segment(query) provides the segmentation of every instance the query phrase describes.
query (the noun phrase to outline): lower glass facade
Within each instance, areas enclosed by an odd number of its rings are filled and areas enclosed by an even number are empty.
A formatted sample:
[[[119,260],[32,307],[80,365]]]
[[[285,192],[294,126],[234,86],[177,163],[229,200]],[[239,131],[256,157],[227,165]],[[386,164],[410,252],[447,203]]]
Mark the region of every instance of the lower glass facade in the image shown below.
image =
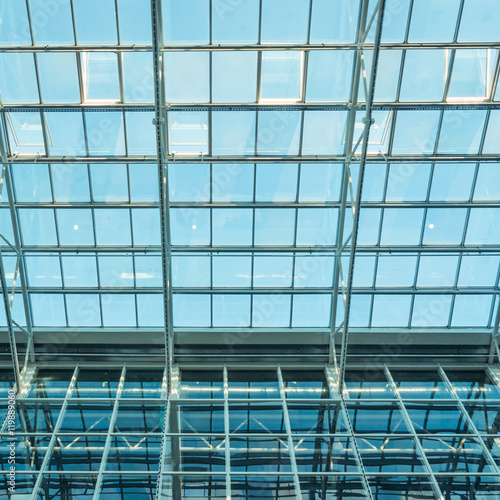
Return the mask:
[[[163,370],[125,367],[105,371],[89,368],[33,370],[25,375],[25,384],[16,396],[15,419],[10,419],[8,393],[11,388],[10,373],[0,374],[3,401],[0,451],[2,456],[1,490],[13,499],[150,499],[293,499],[314,500],[337,499],[438,499],[453,500],[500,499],[500,372],[497,368],[458,370],[452,367],[406,370],[386,367],[347,372],[343,393],[339,394],[335,368],[328,365],[306,370],[274,367],[250,371],[221,366],[219,370],[176,370],[170,398],[166,395],[166,379]],[[15,491],[9,490],[12,479],[9,460],[15,458]]]

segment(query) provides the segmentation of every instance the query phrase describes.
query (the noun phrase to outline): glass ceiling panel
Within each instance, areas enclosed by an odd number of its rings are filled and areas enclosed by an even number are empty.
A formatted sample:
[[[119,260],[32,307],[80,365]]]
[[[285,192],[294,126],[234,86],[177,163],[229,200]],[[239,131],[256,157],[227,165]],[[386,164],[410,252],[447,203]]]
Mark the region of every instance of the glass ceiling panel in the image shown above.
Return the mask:
[[[28,53],[0,53],[0,95],[4,104],[28,103],[39,103],[39,96],[37,86],[37,82],[33,55]]]
[[[76,35],[79,44],[97,45],[102,44],[115,44],[118,42],[116,17],[114,0],[73,0],[73,6],[75,23]]]
[[[459,0],[443,0],[438,2],[431,0],[416,0],[413,4],[408,40],[411,42],[450,42],[453,40],[457,21],[457,17],[461,1]]]
[[[172,248],[172,279],[175,328],[330,328],[337,233],[348,127],[354,126],[354,144],[364,129],[362,107],[349,122],[360,1],[300,0],[247,0],[243,1],[163,0],[163,82],[167,107],[164,125],[168,143],[168,219]],[[46,0],[3,1],[0,60],[1,133],[5,135],[35,327],[164,328],[161,226],[154,99],[151,9],[149,0],[56,1],[50,13]],[[368,328],[487,327],[493,323],[492,306],[498,285],[500,230],[500,176],[495,156],[499,154],[500,112],[492,98],[498,99],[498,29],[500,9],[495,0],[403,0],[397,8],[386,6],[371,130],[362,194],[350,326]],[[4,189],[0,231],[12,241],[14,237]],[[355,192],[359,173],[360,147],[349,170]],[[351,233],[353,218],[349,203],[345,215],[344,242]],[[370,75],[373,46],[364,49],[364,74]],[[10,281],[14,259],[11,252],[4,255]],[[22,319],[22,300],[16,297],[15,317]],[[343,300],[339,297],[336,323],[343,320]],[[372,44],[377,22],[373,22],[366,40]],[[365,102],[364,84],[360,81],[358,102]],[[367,21],[378,2],[370,0]],[[323,44],[346,44],[340,50]]]

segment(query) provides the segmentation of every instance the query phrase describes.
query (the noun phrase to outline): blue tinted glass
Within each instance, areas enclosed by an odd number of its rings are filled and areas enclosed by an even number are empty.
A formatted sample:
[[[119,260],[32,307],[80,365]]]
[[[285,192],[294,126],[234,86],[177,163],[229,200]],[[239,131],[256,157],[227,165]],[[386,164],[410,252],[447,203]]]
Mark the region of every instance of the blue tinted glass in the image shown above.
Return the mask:
[[[36,44],[44,45],[61,44],[74,44],[74,40],[73,25],[70,0],[59,0],[56,2],[47,2],[47,0],[29,0],[29,4],[33,31]]]
[[[452,295],[445,295],[441,294],[437,295],[426,295],[420,294],[415,296],[413,308],[411,327],[445,327],[449,325],[450,310],[452,299]]]
[[[429,199],[432,201],[466,201],[470,199],[472,184],[476,167],[475,164],[454,164],[442,163],[440,164],[435,164],[432,177],[431,189]]]
[[[339,4],[328,0],[313,0],[312,13],[310,43],[330,43],[339,42],[347,43],[355,41],[359,6],[359,2],[343,1],[340,9]]]
[[[69,53],[53,53],[40,53],[36,55],[37,59],[42,101],[50,103],[80,103],[81,100],[77,69],[77,63],[75,54]]]
[[[273,293],[272,295],[260,294],[254,295],[252,301],[252,326],[256,328],[263,327],[270,327],[274,328],[283,327],[289,327],[290,325],[291,296]]]
[[[255,228],[254,245],[293,245],[294,238],[295,210],[293,209],[273,208],[275,209],[255,209]]]
[[[411,295],[395,295],[386,294],[382,295],[374,295],[373,308],[371,327],[404,327],[408,326],[411,300]]]
[[[129,210],[125,209],[96,209],[94,211],[96,238],[96,244],[108,246],[111,245],[124,245],[129,246],[131,243],[130,216]]]
[[[153,246],[161,244],[160,227],[161,229],[159,209],[140,209],[132,209],[132,217],[133,241],[135,246]]]
[[[257,52],[238,52],[222,51],[220,52],[214,52],[212,56],[212,98],[214,102],[255,102],[257,94]]]
[[[295,287],[304,287],[308,288],[313,287],[320,287],[324,288],[332,286],[333,278],[334,260],[331,256],[309,255],[307,256],[296,256],[295,259],[294,284]]]
[[[394,134],[394,142],[392,150],[393,154],[424,154],[433,153],[435,146],[435,142],[440,114],[440,112],[435,110],[428,110],[408,111],[402,110],[397,113],[395,133]]]
[[[151,30],[151,8],[149,0],[118,0],[118,12],[120,39],[121,44],[139,44],[137,43],[151,44],[152,37]]]
[[[62,256],[62,266],[64,283],[65,287],[74,287],[78,288],[83,287],[97,287],[97,272],[95,256],[77,255],[79,256]]]
[[[255,196],[257,201],[287,202],[291,202],[295,201],[297,194],[297,184],[298,164],[267,164],[265,165],[257,165]]]
[[[335,245],[338,214],[338,209],[334,208],[300,208],[298,214],[296,244],[308,246],[323,245]]]
[[[452,320],[452,326],[463,327],[470,327],[474,326],[479,327],[486,327],[488,324],[491,312],[492,300],[492,295],[457,295],[455,298]]]
[[[479,165],[478,173],[475,185],[473,201],[495,201],[500,199],[500,170],[497,164],[484,163]]]
[[[427,194],[430,170],[430,164],[423,164],[393,164],[389,166],[389,176],[387,181],[386,196],[386,201],[425,201]]]
[[[77,39],[79,44],[113,44],[117,43],[117,30],[116,25],[115,2],[112,0],[73,0],[73,4],[75,19],[75,24]]]
[[[234,295],[213,295],[213,327],[227,327],[231,326],[244,327],[250,325],[250,295],[245,295],[238,294]]]
[[[292,327],[329,327],[330,321],[331,295],[317,295],[313,296],[309,295],[293,295]]]
[[[455,282],[458,260],[458,255],[422,255],[420,258],[418,272],[417,287],[453,287]]]
[[[210,287],[211,283],[210,276],[210,257],[193,255],[194,256],[172,256],[172,285],[175,287]]]
[[[92,219],[92,211],[89,209],[78,209],[73,208],[69,209],[56,209],[56,215],[58,232],[61,245],[71,245],[75,246],[84,245],[94,245],[94,237]]]
[[[347,114],[343,111],[304,111],[304,117],[302,151],[302,155],[317,155],[342,154],[344,150],[344,135],[345,123]]]
[[[417,256],[380,256],[378,260],[376,279],[376,287],[409,287],[413,286]]]
[[[164,55],[165,65],[165,71],[169,76],[166,80],[166,98],[167,102],[184,102],[188,103],[197,102],[207,102],[210,100],[209,93],[209,52],[168,52]]]
[[[158,201],[159,196],[158,181],[158,166],[155,164],[129,164],[130,197],[132,202],[153,202]]]
[[[171,235],[172,245],[208,245],[210,242],[210,210],[204,209],[171,209],[170,213]]]
[[[464,255],[461,261],[460,272],[458,282],[458,286],[469,287],[494,287],[498,276],[498,272],[500,257],[496,256],[482,255]]]
[[[223,209],[215,209],[212,211],[213,245],[218,246],[236,245],[247,246],[252,246],[252,230],[253,216],[252,209],[232,209],[227,208]]]
[[[153,156],[157,153],[156,135],[153,123],[154,114],[152,111],[148,112],[125,112],[126,126],[127,150],[128,155],[133,156],[144,156],[148,155]]]
[[[500,209],[491,207],[483,208],[472,208],[470,212],[465,243],[467,245],[498,245],[500,242]]]
[[[104,255],[98,257],[99,275],[99,283],[101,287],[134,287],[134,281],[133,258],[130,256],[119,256],[115,255],[111,256]]]
[[[494,0],[465,0],[458,37],[458,41],[494,41],[498,40],[498,26],[500,22],[500,5]]]
[[[259,21],[259,0],[247,0],[243,2],[212,2],[212,35],[214,43],[255,43],[258,41]]]
[[[309,0],[262,0],[262,25],[261,32],[262,42],[267,43],[273,42],[304,43],[307,41],[307,31],[309,16]]]
[[[110,165],[92,164],[90,168],[93,200],[103,202],[119,202],[128,201],[128,190],[127,167],[123,164]]]
[[[458,11],[460,4],[460,0],[442,0],[438,2],[431,0],[416,0],[413,4],[409,36],[409,41],[414,42],[452,42],[456,27]]]
[[[43,164],[35,165],[25,164],[27,165],[17,164],[12,167],[17,201],[24,202],[52,202],[52,198],[49,177],[48,166]],[[2,193],[2,199],[6,191],[6,189]]]
[[[68,326],[101,326],[100,297],[96,294],[65,294],[68,319]]]
[[[192,44],[199,43],[201,44],[209,42],[209,0],[163,0],[162,4],[164,41],[168,43],[181,43]]]
[[[136,296],[137,306],[138,326],[143,327],[163,327],[165,323],[164,310],[164,299],[162,294],[140,294]]]
[[[340,191],[342,175],[342,169],[340,165],[334,164],[302,164],[300,168],[300,180],[299,201],[305,202],[320,201],[338,201],[340,197]]]
[[[50,167],[51,176],[54,193],[54,198],[56,202],[80,202],[90,201],[89,182],[89,175],[87,165],[72,164],[52,164]]]
[[[24,245],[28,245],[57,246],[57,240],[54,216],[54,211],[51,209],[21,209],[18,211],[22,237]]]
[[[214,111],[212,115],[212,153],[215,155],[253,155],[255,151],[255,136],[256,116],[255,112],[249,111]]]
[[[470,110],[445,110],[443,116],[438,146],[438,153],[467,154],[474,154],[478,152],[484,126],[484,120],[486,115],[486,111]]]
[[[253,278],[254,287],[266,287],[273,288],[290,287],[292,283],[292,274],[293,260],[292,256],[287,256],[259,255],[254,257]]]
[[[59,259],[57,256],[26,256],[26,263],[29,285],[33,287],[42,287],[46,286],[51,287],[62,287],[61,276],[61,269]]]
[[[103,294],[101,298],[103,322],[103,326],[131,327],[136,326],[135,296],[131,294],[115,294],[109,295]]]
[[[210,326],[211,321],[210,302],[210,295],[177,294],[173,294],[173,314],[174,326],[183,327],[189,326],[194,327],[203,327]]]
[[[122,57],[123,85],[123,98],[125,102],[153,103],[154,98],[153,58],[149,52],[123,52]]]
[[[179,164],[171,163],[168,168],[170,196],[170,201],[209,201],[211,188],[210,179],[210,165],[204,164],[187,164],[181,163]],[[228,182],[225,178],[224,184]]]
[[[443,245],[457,245],[461,244],[464,232],[464,225],[467,212],[465,208],[461,209],[457,208],[429,208],[426,216],[423,240],[423,244]]]
[[[241,201],[253,201],[254,167],[252,164],[212,164],[212,180],[211,184],[212,196],[212,201],[228,201],[232,202]]]
[[[22,103],[38,103],[39,99],[33,55],[26,53],[2,53],[0,56],[0,89],[3,103],[9,104]]]
[[[381,238],[381,245],[418,245],[420,241],[420,236],[424,211],[418,208],[389,208],[384,210]]]
[[[28,16],[25,2],[20,2],[17,0],[5,0],[2,4],[2,28],[0,31],[0,45],[27,45],[31,44],[31,40]]]
[[[140,255],[135,257],[135,271],[136,287],[161,287],[163,284],[163,277],[161,256],[147,255]]]
[[[215,255],[213,258],[213,287],[233,287],[238,288],[249,287],[251,284],[252,276],[252,272],[251,268],[252,264],[251,257],[247,256],[233,255]]]
[[[263,111],[258,113],[257,154],[268,155],[277,155],[281,156],[298,154],[299,148],[301,112],[275,111]]]
[[[66,327],[66,318],[64,306],[64,299],[62,294],[31,294],[30,296],[33,319],[34,326],[47,327]]]

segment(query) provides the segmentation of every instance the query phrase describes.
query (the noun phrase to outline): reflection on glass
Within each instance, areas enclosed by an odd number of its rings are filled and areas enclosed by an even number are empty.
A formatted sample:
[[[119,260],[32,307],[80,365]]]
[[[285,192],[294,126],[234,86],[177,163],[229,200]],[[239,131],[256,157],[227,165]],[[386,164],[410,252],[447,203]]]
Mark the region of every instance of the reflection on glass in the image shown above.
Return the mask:
[[[187,437],[172,436],[167,439],[166,447],[165,470],[167,471],[200,472],[225,472],[225,440],[222,438],[206,436],[191,436]],[[180,453],[180,462],[177,457],[177,453]]]
[[[158,468],[159,459],[161,452],[161,437],[143,436],[112,436],[111,442],[105,470],[116,471],[151,471],[156,472]]]
[[[242,398],[261,399],[280,398],[279,390],[276,371],[236,371],[230,370],[228,373],[228,397],[237,399]]]
[[[393,399],[394,397],[391,387],[383,371],[367,370],[365,371],[347,371],[345,377],[345,386],[348,392],[350,399]]]
[[[97,475],[91,475],[87,474],[83,475],[69,475],[65,474],[59,475],[48,474],[43,476],[41,487],[41,491],[46,493],[41,498],[47,499],[50,498],[66,498],[91,499],[94,495],[97,478]],[[17,492],[17,484],[16,486],[16,494]]]
[[[452,397],[437,371],[422,372],[410,371],[390,371],[396,385],[399,395],[404,399],[448,399]]]
[[[494,472],[494,470],[484,454],[482,446],[477,440],[465,437],[456,436],[452,438],[448,437],[432,438],[421,438],[422,447],[434,472],[442,472],[457,473]]]
[[[288,445],[286,438],[248,437],[231,437],[231,471],[239,473],[252,472],[270,474],[281,472],[291,473],[291,464]]]
[[[269,404],[258,403],[254,404],[243,405],[231,404],[229,407],[229,432],[242,434],[243,433],[282,433],[286,432],[285,425],[283,418],[283,410],[281,404]]]
[[[364,468],[369,473],[381,472],[394,473],[408,472],[406,473],[425,472],[423,463],[418,453],[414,442],[412,438],[382,437],[363,438],[359,437],[357,442]]]
[[[47,468],[52,471],[56,471],[60,470],[67,471],[98,471],[101,464],[101,460],[106,440],[106,435],[96,436],[71,436],[59,435],[56,439],[55,445]]]
[[[358,468],[354,453],[353,443],[350,437],[303,437],[294,439],[294,451],[297,462],[298,472],[302,473],[337,472],[343,472],[354,473],[358,472]]]
[[[324,434],[345,433],[347,429],[343,414],[339,404],[333,403],[316,405],[306,404],[288,403],[288,411],[290,420],[291,430],[293,434],[299,433],[316,434]]]
[[[324,372],[322,371],[290,371],[284,370],[282,373],[285,395],[286,399],[292,399],[329,398],[329,391]]]

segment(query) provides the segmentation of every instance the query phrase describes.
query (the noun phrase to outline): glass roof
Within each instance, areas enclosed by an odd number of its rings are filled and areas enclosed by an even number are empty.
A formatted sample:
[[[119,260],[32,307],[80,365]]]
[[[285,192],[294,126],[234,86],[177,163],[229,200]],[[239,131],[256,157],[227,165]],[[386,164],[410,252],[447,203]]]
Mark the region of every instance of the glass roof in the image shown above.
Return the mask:
[[[13,318],[21,327],[30,321],[35,332],[40,327],[164,328],[164,304],[172,304],[174,330],[236,328],[331,330],[343,322],[342,282],[334,283],[336,263],[344,266],[343,285],[347,283],[348,251],[356,238],[350,328],[492,328],[496,318],[500,256],[500,121],[499,48],[500,3],[493,0],[404,1],[386,6],[380,45],[375,43],[377,1],[369,0],[364,23],[375,20],[363,35],[363,0],[247,0],[243,2],[198,0],[163,0],[159,74],[155,74],[150,0],[78,0],[53,2],[53,10],[42,0],[3,0],[0,9],[0,129],[5,148],[0,217],[0,234],[13,245],[19,244],[25,270],[29,312],[25,312],[19,284],[14,299]],[[361,154],[367,91],[372,87],[370,68],[375,54],[378,59],[370,133],[365,160]],[[159,128],[166,136],[168,191],[160,198],[157,146]],[[11,246],[1,240],[8,289],[12,286],[17,260]],[[363,178],[358,227],[353,229],[353,199],[362,166]],[[155,83],[159,84],[166,121],[155,122]],[[162,255],[169,258],[171,280],[166,287]],[[166,222],[170,234],[163,242],[161,228]],[[342,204],[343,188],[347,190],[347,204]],[[0,326],[7,326],[3,309]],[[356,64],[364,68],[356,78]]]

